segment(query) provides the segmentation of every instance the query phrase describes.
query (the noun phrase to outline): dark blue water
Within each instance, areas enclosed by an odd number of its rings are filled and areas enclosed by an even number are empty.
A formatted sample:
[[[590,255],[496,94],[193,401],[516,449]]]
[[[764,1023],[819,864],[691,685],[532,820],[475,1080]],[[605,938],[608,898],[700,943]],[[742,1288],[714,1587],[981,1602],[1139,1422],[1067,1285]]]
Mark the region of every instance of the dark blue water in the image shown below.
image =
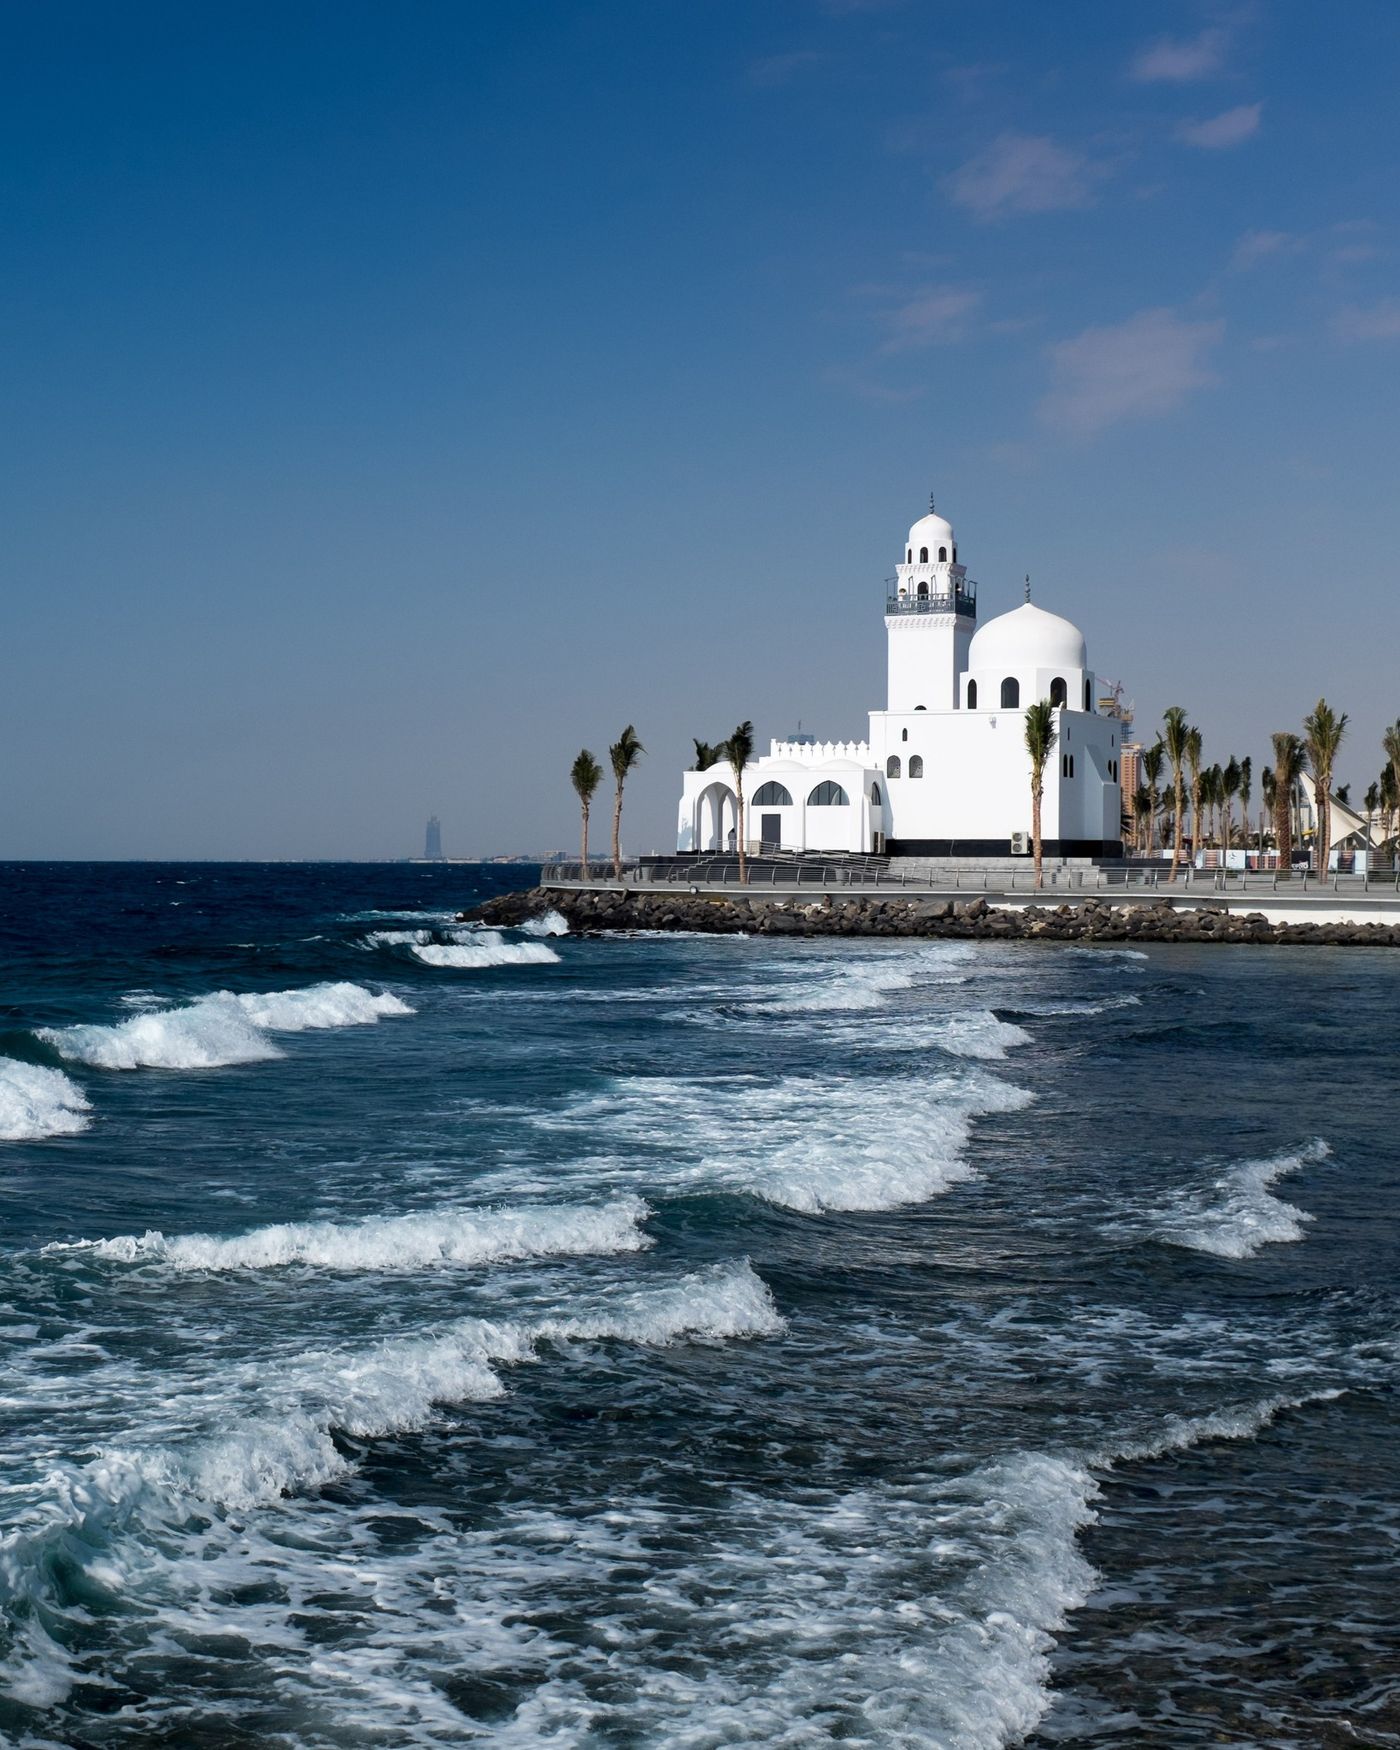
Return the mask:
[[[521,879],[502,868],[12,865],[0,869],[0,1739],[25,1746],[666,1745],[1400,1745],[1397,1453],[1397,957],[1392,952],[614,938],[462,930],[452,913]]]

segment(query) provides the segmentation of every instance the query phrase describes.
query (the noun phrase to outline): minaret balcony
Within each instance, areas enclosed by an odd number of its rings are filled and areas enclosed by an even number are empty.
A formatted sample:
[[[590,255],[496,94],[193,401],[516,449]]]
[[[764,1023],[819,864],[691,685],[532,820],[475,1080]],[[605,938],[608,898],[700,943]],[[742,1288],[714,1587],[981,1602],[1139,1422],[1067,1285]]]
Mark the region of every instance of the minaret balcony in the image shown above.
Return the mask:
[[[966,580],[952,587],[941,587],[937,582],[927,586],[917,585],[912,589],[886,595],[886,616],[921,614],[953,615],[976,619],[976,582]]]

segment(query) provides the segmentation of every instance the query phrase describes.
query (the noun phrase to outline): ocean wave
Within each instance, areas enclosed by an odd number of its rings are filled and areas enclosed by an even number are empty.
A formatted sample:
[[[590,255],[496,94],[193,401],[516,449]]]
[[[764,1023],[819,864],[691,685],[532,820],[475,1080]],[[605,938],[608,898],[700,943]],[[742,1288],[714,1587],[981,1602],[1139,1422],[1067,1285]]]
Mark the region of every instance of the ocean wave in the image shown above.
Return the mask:
[[[89,1126],[90,1103],[82,1091],[60,1070],[0,1056],[0,1141],[26,1141],[79,1133]]]
[[[78,1253],[124,1263],[158,1263],[179,1272],[260,1270],[298,1265],[336,1271],[404,1271],[440,1265],[476,1265],[535,1257],[621,1253],[641,1250],[652,1243],[640,1228],[650,1212],[640,1197],[625,1195],[604,1204],[543,1204],[373,1217],[354,1223],[323,1222],[275,1224],[226,1238],[205,1234],[167,1236],[157,1231],[44,1246],[44,1253]]]
[[[1169,1417],[1159,1430],[1139,1440],[1129,1442],[1095,1455],[1091,1461],[1096,1468],[1109,1470],[1121,1463],[1153,1460],[1209,1442],[1254,1439],[1286,1412],[1336,1400],[1348,1394],[1346,1387],[1320,1389],[1297,1396],[1276,1396],[1261,1402],[1240,1405],[1192,1417]]]
[[[605,1291],[569,1315],[507,1320],[461,1319],[428,1336],[392,1338],[367,1349],[313,1352],[269,1367],[249,1363],[222,1378],[217,1390],[188,1400],[172,1392],[162,1400],[161,1422],[166,1429],[180,1413],[217,1418],[217,1425],[185,1442],[111,1448],[86,1465],[58,1471],[48,1479],[56,1497],[43,1527],[28,1526],[0,1542],[0,1594],[30,1582],[36,1539],[46,1548],[54,1532],[76,1526],[98,1542],[152,1492],[157,1518],[167,1526],[182,1517],[181,1496],[221,1508],[245,1509],[299,1491],[318,1489],[356,1466],[334,1436],[371,1440],[420,1430],[434,1421],[438,1405],[491,1401],[506,1393],[499,1368],[539,1359],[540,1345],[614,1340],[659,1348],[685,1340],[711,1342],[780,1335],[787,1327],[768,1288],[746,1259],[692,1273],[663,1286]]]
[[[293,1032],[367,1024],[388,1016],[406,1016],[414,1011],[393,993],[377,992],[342,981],[277,992],[240,994],[219,990],[181,1007],[148,1011],[111,1025],[89,1024],[37,1030],[37,1036],[70,1060],[110,1069],[162,1068],[195,1069],[249,1063],[282,1056],[268,1032]]]
[[[569,925],[561,913],[554,909],[550,909],[537,918],[526,919],[519,927],[521,932],[527,935],[539,937],[563,936],[569,933]]]
[[[426,943],[413,946],[412,954],[426,965],[461,970],[477,970],[507,966],[551,964],[560,961],[559,953],[542,941],[508,942],[500,932],[487,930],[464,930],[453,933],[456,939],[449,943]]]
[[[614,1080],[606,1094],[579,1099],[561,1113],[535,1116],[538,1126],[595,1135],[603,1149],[622,1149],[615,1166],[592,1159],[580,1168],[592,1177],[620,1176],[641,1188],[658,1182],[673,1190],[720,1189],[751,1195],[803,1213],[882,1210],[924,1201],[973,1174],[965,1153],[974,1119],[1020,1109],[1033,1099],[1027,1090],[979,1071],[905,1078],[807,1077],[710,1079],[630,1077]],[[657,1137],[673,1139],[661,1152]]]
[[[1300,1241],[1312,1215],[1274,1195],[1270,1187],[1281,1177],[1330,1157],[1330,1146],[1320,1138],[1295,1151],[1263,1159],[1243,1161],[1227,1168],[1205,1192],[1179,1192],[1147,1222],[1153,1236],[1168,1243],[1236,1261],[1252,1257],[1266,1244]]]
[[[426,945],[434,940],[433,930],[420,928],[418,929],[391,929],[372,931],[364,939],[364,946],[371,949],[384,947]]]

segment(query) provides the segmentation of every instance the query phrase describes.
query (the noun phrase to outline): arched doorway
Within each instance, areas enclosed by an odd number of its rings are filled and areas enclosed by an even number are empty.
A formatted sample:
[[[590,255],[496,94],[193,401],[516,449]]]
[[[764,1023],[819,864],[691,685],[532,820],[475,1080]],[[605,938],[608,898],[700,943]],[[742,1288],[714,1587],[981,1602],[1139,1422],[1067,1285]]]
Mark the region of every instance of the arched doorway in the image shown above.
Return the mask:
[[[737,802],[733,789],[721,782],[715,782],[706,787],[696,799],[694,843],[698,850],[711,852],[724,851],[733,847],[737,831]]]

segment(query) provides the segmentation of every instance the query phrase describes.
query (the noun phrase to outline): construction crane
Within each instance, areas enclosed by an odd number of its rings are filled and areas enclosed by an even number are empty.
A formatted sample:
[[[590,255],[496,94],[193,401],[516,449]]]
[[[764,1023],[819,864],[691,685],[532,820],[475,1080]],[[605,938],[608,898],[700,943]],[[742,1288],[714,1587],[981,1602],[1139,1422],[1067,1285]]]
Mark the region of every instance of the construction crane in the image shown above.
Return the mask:
[[[1097,704],[1099,714],[1117,719],[1121,725],[1121,735],[1124,742],[1131,739],[1134,717],[1134,702],[1126,697],[1124,683],[1104,677],[1098,677],[1100,692]]]

